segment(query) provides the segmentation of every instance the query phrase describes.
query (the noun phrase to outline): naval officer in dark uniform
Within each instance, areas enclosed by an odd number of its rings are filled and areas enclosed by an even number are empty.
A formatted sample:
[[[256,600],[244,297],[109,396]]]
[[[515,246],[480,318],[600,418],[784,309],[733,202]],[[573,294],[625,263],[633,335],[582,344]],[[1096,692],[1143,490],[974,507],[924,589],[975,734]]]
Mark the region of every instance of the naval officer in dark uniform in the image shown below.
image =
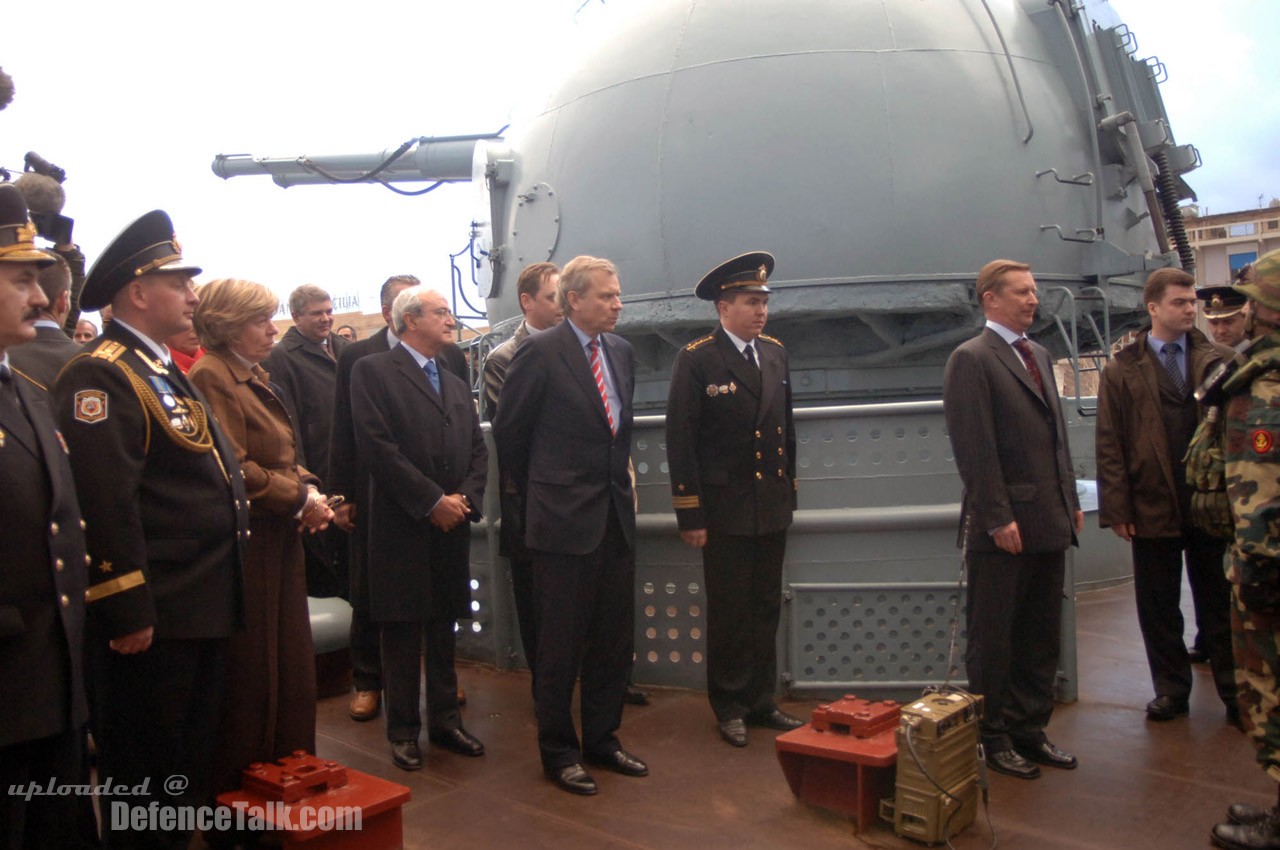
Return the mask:
[[[100,799],[107,847],[187,847],[191,832],[113,830],[113,805],[145,806],[153,799],[162,806],[205,805],[210,761],[226,667],[228,640],[241,621],[241,551],[248,531],[248,504],[235,451],[213,419],[206,402],[174,365],[162,340],[190,328],[196,301],[191,277],[201,269],[184,261],[168,215],[157,209],[129,225],[103,253],[89,274],[80,301],[88,311],[111,305],[114,319],[99,340],[67,364],[54,387],[55,411],[67,441],[87,531],[89,567],[87,651],[93,683],[93,718],[101,781],[132,786],[146,784],[146,793]]]
[[[0,701],[6,716],[0,727],[0,848],[89,846],[80,815],[89,802],[87,797],[50,795],[29,797],[11,788],[28,784],[67,786],[88,782],[82,754],[83,725],[87,717],[82,664],[86,572],[84,534],[70,467],[44,389],[10,363],[10,352],[38,337],[35,323],[49,303],[39,284],[38,269],[53,266],[55,257],[34,248],[35,233],[20,191],[10,183],[0,185],[0,533]]]
[[[689,343],[675,356],[665,426],[674,507],[683,541],[702,550],[707,598],[707,692],[723,739],[735,747],[747,746],[747,724],[787,731],[803,724],[775,706],[776,644],[786,532],[796,506],[796,443],[787,355],[780,341],[762,334],[768,316],[768,278],[775,260],[768,252],[752,252],[729,260],[708,272],[694,291],[699,298],[715,302],[721,323],[713,333]]]

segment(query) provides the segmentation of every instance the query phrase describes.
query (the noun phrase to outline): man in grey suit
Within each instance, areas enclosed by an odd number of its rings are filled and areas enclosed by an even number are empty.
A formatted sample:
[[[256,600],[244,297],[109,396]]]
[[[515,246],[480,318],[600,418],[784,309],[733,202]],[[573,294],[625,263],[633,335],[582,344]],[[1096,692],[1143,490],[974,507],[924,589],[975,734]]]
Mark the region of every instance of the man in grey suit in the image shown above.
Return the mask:
[[[542,764],[547,777],[564,790],[583,795],[596,794],[596,783],[581,765],[584,759],[628,776],[647,776],[648,766],[622,748],[616,735],[633,654],[635,505],[629,472],[635,359],[629,342],[612,333],[621,311],[620,285],[615,267],[607,260],[582,255],[563,268],[558,298],[567,320],[546,333],[530,338],[517,350],[504,384],[494,428],[502,479],[511,481],[524,508],[514,514],[523,519],[524,543],[532,552],[538,621],[535,697]],[[574,683],[581,674],[582,739],[580,743],[570,714]]]
[[[966,665],[971,689],[986,699],[981,734],[988,765],[995,771],[1026,779],[1039,777],[1038,764],[1075,769],[1077,758],[1051,744],[1044,731],[1053,709],[1053,684],[1058,664],[1065,552],[1083,526],[1068,449],[1066,427],[1047,350],[1024,336],[1035,320],[1038,301],[1035,281],[1026,263],[993,259],[977,276],[976,296],[987,318],[985,330],[953,352],[946,365],[943,392],[945,416],[955,459],[963,483],[961,545],[965,547],[968,576]]]
[[[36,339],[12,350],[9,361],[14,368],[45,388],[50,388],[63,366],[80,351],[82,346],[70,339],[62,328],[71,307],[71,272],[66,262],[60,255],[49,253],[57,261],[39,271],[38,285],[49,303],[41,309],[35,324]]]

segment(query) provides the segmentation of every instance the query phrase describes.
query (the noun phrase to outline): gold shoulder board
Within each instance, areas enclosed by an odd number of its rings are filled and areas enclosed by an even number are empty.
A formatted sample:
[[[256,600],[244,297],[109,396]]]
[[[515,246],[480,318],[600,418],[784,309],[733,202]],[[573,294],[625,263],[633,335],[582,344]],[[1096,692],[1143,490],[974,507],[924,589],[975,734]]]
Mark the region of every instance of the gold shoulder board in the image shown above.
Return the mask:
[[[685,347],[686,350],[692,351],[704,345],[713,340],[713,335],[708,335],[688,343]]]
[[[782,342],[776,338],[764,334],[760,334],[759,338],[769,342],[777,345],[780,347],[784,347]]]
[[[126,346],[111,340],[104,340],[92,353],[92,357],[103,359],[113,363],[127,350]]]

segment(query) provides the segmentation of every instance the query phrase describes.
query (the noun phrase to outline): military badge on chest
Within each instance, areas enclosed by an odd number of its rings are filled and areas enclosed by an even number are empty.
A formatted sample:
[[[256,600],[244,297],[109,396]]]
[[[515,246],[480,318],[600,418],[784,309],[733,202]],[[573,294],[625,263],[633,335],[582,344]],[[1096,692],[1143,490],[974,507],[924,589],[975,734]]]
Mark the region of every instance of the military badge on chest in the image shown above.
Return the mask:
[[[722,395],[736,394],[738,388],[736,382],[730,381],[729,383],[720,385],[710,384],[706,387],[706,392],[708,396],[713,398]]]
[[[187,399],[178,395],[167,379],[161,376],[150,376],[148,380],[167,417],[169,425],[180,434],[189,438],[196,436],[198,429]]]

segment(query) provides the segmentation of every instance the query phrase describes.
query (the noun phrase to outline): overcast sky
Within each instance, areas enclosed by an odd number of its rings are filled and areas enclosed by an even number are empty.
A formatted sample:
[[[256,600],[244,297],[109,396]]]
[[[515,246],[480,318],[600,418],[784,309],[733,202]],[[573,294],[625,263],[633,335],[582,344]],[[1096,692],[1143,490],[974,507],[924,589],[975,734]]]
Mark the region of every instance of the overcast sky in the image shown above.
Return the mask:
[[[0,115],[0,165],[20,172],[23,152],[33,149],[68,170],[66,213],[76,219],[76,238],[91,260],[123,226],[149,208],[169,210],[187,256],[205,265],[205,278],[233,276],[259,280],[283,296],[299,283],[317,283],[340,297],[360,297],[367,312],[375,310],[377,286],[389,275],[409,271],[442,290],[449,287],[449,253],[465,248],[477,190],[469,184],[446,185],[423,198],[400,197],[379,186],[277,188],[268,178],[218,179],[209,169],[215,153],[285,156],[382,151],[413,137],[491,132],[513,123],[573,56],[575,29],[590,25],[590,15],[621,14],[628,0],[589,4],[574,20],[584,0],[486,0],[328,5],[309,2],[125,0],[73,3],[62,5],[61,24],[45,33],[6,34],[0,64],[16,81],[17,96]],[[1205,164],[1186,178],[1210,213],[1251,208],[1280,194],[1280,67],[1272,47],[1280,43],[1280,1],[1262,0],[1111,0],[1114,10],[1138,36],[1139,56],[1158,55],[1169,71],[1162,92],[1178,143],[1195,144]]]

